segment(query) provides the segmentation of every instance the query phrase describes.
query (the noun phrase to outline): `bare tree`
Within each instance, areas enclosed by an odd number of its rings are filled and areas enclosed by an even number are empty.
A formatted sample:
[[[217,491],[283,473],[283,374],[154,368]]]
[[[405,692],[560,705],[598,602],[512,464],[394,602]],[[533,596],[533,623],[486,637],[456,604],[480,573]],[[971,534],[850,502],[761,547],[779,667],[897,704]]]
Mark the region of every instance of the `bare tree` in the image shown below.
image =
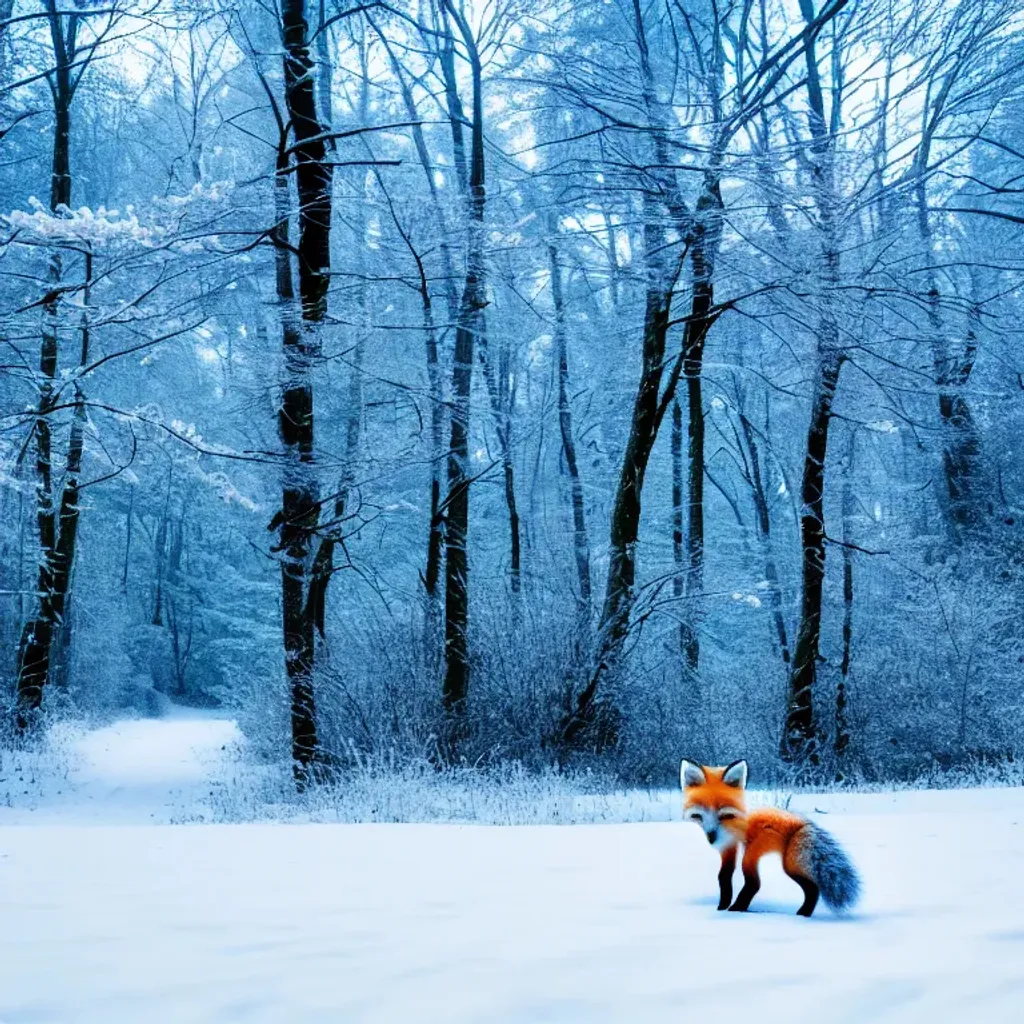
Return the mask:
[[[20,643],[17,686],[20,728],[29,727],[42,703],[44,687],[51,677],[54,646],[67,615],[76,550],[79,516],[79,491],[86,417],[83,390],[76,379],[74,408],[61,487],[54,478],[53,428],[58,396],[56,385],[59,369],[61,335],[59,306],[65,263],[59,246],[52,251],[49,266],[49,290],[40,303],[43,311],[39,366],[38,402],[34,428],[36,447],[36,515],[40,546],[37,587],[38,603],[35,614],[25,625]],[[72,197],[71,146],[71,113],[73,100],[84,75],[116,20],[116,12],[107,11],[105,28],[82,40],[83,14],[61,12],[53,0],[46,0],[45,8],[53,55],[53,68],[47,75],[54,111],[49,210],[56,216],[69,209]],[[81,320],[79,366],[88,366],[90,329],[86,312]],[[92,275],[91,253],[83,251],[86,308]]]
[[[475,343],[484,331],[483,312],[486,306],[486,269],[483,246],[486,193],[482,67],[475,37],[462,12],[449,0],[444,0],[445,8],[458,27],[469,60],[472,79],[472,100],[471,157],[468,184],[470,200],[465,280],[460,305],[453,359],[448,466],[448,492],[445,502],[445,673],[442,698],[450,720],[448,738],[449,754],[454,754],[464,734],[466,706],[470,683],[468,558],[469,496],[471,477],[469,466],[470,403]]]
[[[295,144],[283,154],[290,160],[286,168],[279,165],[276,179],[277,209],[278,296],[282,303],[285,364],[278,424],[285,455],[282,508],[274,524],[280,532],[285,663],[291,691],[292,756],[297,784],[307,784],[319,750],[313,679],[317,623],[323,623],[323,604],[331,570],[330,546],[315,547],[320,527],[321,500],[315,464],[313,373],[320,350],[318,330],[326,315],[331,262],[330,239],[332,205],[331,187],[332,169],[327,158],[326,127],[321,123],[316,101],[312,61],[308,47],[308,19],[305,0],[283,0],[281,11],[286,106]],[[298,240],[295,248],[301,307],[301,324],[294,318],[294,295],[288,256],[287,218],[282,220],[281,200],[293,156],[298,204]]]

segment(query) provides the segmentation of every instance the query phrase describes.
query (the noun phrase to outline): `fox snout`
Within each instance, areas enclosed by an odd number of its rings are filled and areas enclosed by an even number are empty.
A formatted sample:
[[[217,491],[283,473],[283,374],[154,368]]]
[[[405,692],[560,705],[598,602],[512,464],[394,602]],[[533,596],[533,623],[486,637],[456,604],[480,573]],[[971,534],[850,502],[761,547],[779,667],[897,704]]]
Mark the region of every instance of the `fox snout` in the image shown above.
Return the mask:
[[[706,836],[709,844],[714,845],[717,840],[718,834],[717,827],[706,831]]]

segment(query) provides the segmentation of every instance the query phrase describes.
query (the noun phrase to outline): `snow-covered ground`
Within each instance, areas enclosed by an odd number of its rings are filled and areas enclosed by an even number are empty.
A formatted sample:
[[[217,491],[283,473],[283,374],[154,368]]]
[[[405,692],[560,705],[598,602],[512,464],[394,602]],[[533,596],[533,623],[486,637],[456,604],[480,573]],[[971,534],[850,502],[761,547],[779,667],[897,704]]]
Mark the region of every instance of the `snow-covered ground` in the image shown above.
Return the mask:
[[[57,726],[49,732],[47,747],[40,753],[6,753],[0,763],[0,826],[15,824],[69,823],[138,824],[182,822],[202,812],[210,804],[211,788],[223,775],[242,741],[234,720],[209,714],[179,710],[172,716],[159,719],[129,719],[100,729],[86,730],[70,725]]]
[[[677,821],[573,826],[274,824],[228,825],[143,823],[188,819],[182,810],[201,801],[237,739],[229,721],[179,719],[130,723],[67,739],[73,766],[63,785],[17,799],[0,813],[0,1023],[121,1024],[432,1022],[674,1022],[753,1018],[760,1022],[1020,1022],[1024,1016],[1024,791],[1011,789],[801,797],[792,806],[815,814],[847,846],[865,877],[865,901],[852,917],[839,920],[822,907],[810,921],[793,916],[801,893],[770,863],[752,914],[716,913],[716,859],[696,828]]]

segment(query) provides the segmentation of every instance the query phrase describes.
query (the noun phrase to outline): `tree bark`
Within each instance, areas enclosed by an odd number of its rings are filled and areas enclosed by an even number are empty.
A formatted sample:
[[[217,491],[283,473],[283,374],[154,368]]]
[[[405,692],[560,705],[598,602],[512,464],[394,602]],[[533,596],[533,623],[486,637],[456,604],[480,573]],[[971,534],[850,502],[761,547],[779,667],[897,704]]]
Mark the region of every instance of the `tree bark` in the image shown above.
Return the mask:
[[[787,629],[782,607],[782,596],[778,571],[772,547],[770,511],[762,473],[759,446],[749,419],[740,411],[739,416],[742,436],[749,460],[752,491],[755,510],[755,525],[764,554],[766,580],[779,649],[783,664],[788,672],[791,660]]]
[[[684,525],[685,511],[683,497],[684,468],[683,453],[682,407],[677,397],[672,404],[671,446],[672,480],[672,540],[674,572],[672,581],[674,598],[681,616],[679,626],[679,654],[685,658],[691,632],[685,619],[686,612],[683,605],[685,595],[686,575],[684,553],[685,530]]]
[[[466,203],[471,223],[474,219],[477,199],[473,192],[473,172],[476,166],[478,145],[476,93],[477,68],[481,64],[476,42],[465,16],[446,0],[443,9],[445,33],[438,51],[445,83],[455,162],[461,193]],[[484,299],[475,316],[475,350],[480,361],[495,427],[502,464],[505,501],[508,515],[510,542],[510,588],[515,601],[514,610],[518,616],[521,588],[521,530],[515,481],[512,409],[515,400],[507,364],[507,351],[503,350],[496,359],[489,351]],[[474,75],[474,119],[471,137],[471,163],[469,181],[465,174],[465,147],[462,127],[465,119],[455,77],[454,46],[447,19],[450,14],[460,31]],[[483,158],[482,121],[479,139],[481,167]],[[482,300],[486,289],[485,284],[480,287]],[[470,257],[467,253],[467,270]],[[479,244],[482,248],[482,233]]]
[[[981,436],[965,391],[972,374],[977,350],[977,331],[978,311],[973,307],[968,316],[967,338],[962,352],[955,355],[946,355],[937,368],[939,388],[939,411],[945,434],[942,456],[942,462],[946,480],[946,493],[949,503],[949,517],[954,527],[954,535],[959,541],[967,538],[980,526],[982,515],[978,468],[981,451]]]
[[[666,213],[680,225],[687,216],[671,176],[665,133],[665,116],[657,98],[640,0],[634,0],[634,29],[640,65],[644,106],[652,128],[651,136],[655,167],[652,173],[655,182],[642,190],[644,255],[646,290],[640,378],[633,405],[630,425],[612,510],[609,534],[609,563],[594,667],[588,683],[569,705],[558,728],[559,745],[570,747],[586,743],[599,748],[614,743],[617,737],[617,714],[610,697],[599,694],[600,681],[617,667],[628,632],[635,598],[636,548],[639,530],[643,481],[660,423],[674,395],[683,360],[669,372],[663,395],[666,341],[672,301],[681,264],[679,258],[670,262],[667,256]]]
[[[421,289],[423,325],[426,353],[426,360],[431,400],[430,429],[431,447],[430,515],[424,583],[431,622],[438,618],[437,609],[442,562],[444,534],[441,510],[443,433],[444,429],[444,407],[442,399],[441,371],[436,331],[429,288],[421,266]]]
[[[36,501],[40,554],[37,573],[37,607],[33,618],[25,624],[19,647],[17,690],[17,726],[23,730],[31,726],[41,708],[45,686],[51,679],[54,645],[66,615],[77,541],[79,477],[84,445],[85,413],[80,383],[75,384],[75,404],[68,447],[64,483],[58,504],[53,484],[53,443],[51,417],[55,405],[60,343],[57,287],[62,279],[63,263],[59,249],[53,250],[49,266],[50,292],[43,303],[39,395],[34,429],[36,444]],[[54,56],[52,91],[55,117],[51,169],[50,211],[56,214],[70,206],[73,191],[70,161],[70,118],[74,89],[71,70],[76,60],[78,16],[58,14],[54,0],[47,0],[46,8]],[[82,334],[82,358],[88,358],[88,324]],[[91,257],[86,257],[86,271],[91,277]]]
[[[850,737],[848,718],[848,685],[852,664],[854,593],[853,531],[852,526],[854,508],[853,481],[855,446],[855,436],[851,432],[849,444],[849,454],[844,466],[844,475],[842,493],[842,521],[843,601],[842,654],[839,679],[837,683],[833,748],[837,764],[838,777],[842,777],[840,767],[849,747]]]
[[[662,381],[665,374],[665,347],[676,274],[665,265],[664,236],[659,205],[653,196],[645,192],[644,246],[647,277],[641,375],[633,405],[630,428],[623,457],[611,517],[609,539],[609,563],[595,665],[587,684],[568,707],[559,727],[559,745],[571,747],[586,743],[600,749],[617,741],[616,712],[611,700],[598,696],[602,678],[615,669],[627,637],[635,598],[636,550],[642,506],[641,497],[645,474],[661,420],[674,391],[676,375],[671,373],[667,392],[662,396]]]
[[[317,621],[322,622],[323,596],[330,576],[329,565],[324,565],[325,537],[318,552],[313,551],[319,528],[320,502],[314,452],[314,368],[319,355],[318,328],[326,314],[330,275],[331,169],[326,158],[325,129],[318,114],[314,85],[314,66],[309,53],[306,3],[302,0],[284,0],[281,7],[286,105],[294,138],[295,175],[299,209],[297,253],[301,322],[296,315],[288,242],[288,152],[282,147],[275,184],[277,283],[285,363],[278,429],[285,455],[281,511],[275,520],[280,532],[283,626],[286,670],[291,697],[292,759],[297,785],[301,788],[310,781],[319,748],[313,679],[316,646],[315,635]]]
[[[465,735],[466,706],[470,682],[470,663],[468,639],[469,605],[467,541],[469,522],[469,446],[470,406],[475,340],[483,328],[482,313],[486,303],[486,271],[483,249],[484,218],[486,198],[483,123],[482,68],[471,29],[449,0],[445,0],[445,8],[458,24],[470,58],[473,95],[473,111],[466,276],[459,310],[452,375],[453,382],[448,463],[448,494],[445,502],[446,548],[445,583],[445,673],[442,692],[443,704],[448,714],[447,757],[454,758]]]
[[[549,224],[550,237],[548,249],[554,316],[554,338],[558,368],[558,397],[559,421],[564,459],[569,476],[573,525],[574,552],[577,575],[578,628],[581,641],[589,632],[592,609],[590,553],[586,524],[584,496],[579,472],[573,428],[571,403],[569,397],[569,376],[562,269],[555,233],[556,224]]]
[[[979,497],[977,493],[977,465],[980,453],[980,437],[964,390],[972,373],[976,354],[977,310],[971,309],[966,344],[960,352],[953,352],[943,329],[939,280],[934,263],[934,245],[927,191],[927,175],[932,143],[944,116],[951,92],[963,67],[955,67],[946,74],[931,103],[924,107],[920,144],[915,159],[915,194],[918,235],[927,265],[928,318],[933,367],[938,395],[938,411],[940,417],[945,510],[949,536],[954,544],[960,544],[976,530],[980,521]]]
[[[687,608],[682,627],[682,636],[687,666],[692,673],[698,671],[700,658],[700,628],[704,571],[704,502],[705,424],[703,404],[703,356],[707,337],[715,318],[713,311],[714,296],[713,273],[721,232],[721,198],[717,167],[713,166],[706,174],[703,192],[697,204],[697,214],[691,238],[691,260],[693,275],[693,289],[690,314],[684,330],[683,351],[683,373],[686,384],[688,415],[688,483],[687,528],[685,541],[687,569],[686,580]]]
[[[802,480],[800,533],[802,554],[800,620],[789,683],[787,707],[780,752],[784,759],[797,764],[819,762],[813,705],[819,655],[825,559],[824,493],[829,424],[844,357],[839,341],[839,330],[833,303],[839,278],[840,258],[837,238],[833,146],[839,111],[835,107],[827,120],[815,46],[816,33],[805,36],[804,49],[807,70],[808,120],[811,135],[812,191],[817,210],[822,250],[822,269],[818,298],[817,352],[811,404],[812,408],[805,450]],[[806,24],[815,23],[813,0],[799,0]]]
[[[430,424],[430,511],[425,568],[423,579],[427,602],[427,624],[429,644],[433,647],[440,618],[440,584],[444,549],[444,515],[441,506],[445,465],[444,434],[446,410],[442,380],[441,352],[426,269],[423,259],[414,247],[410,236],[398,223],[396,214],[396,226],[403,237],[416,263],[419,281],[428,383],[431,407]],[[368,18],[380,38],[399,86],[417,154],[424,177],[437,227],[448,315],[450,322],[458,322],[459,300],[449,239],[450,233],[434,177],[434,171],[414,96],[405,72],[386,35]]]
[[[446,0],[440,0],[440,22],[442,29],[439,35],[438,57],[441,68],[453,145],[454,162],[460,195],[469,200],[471,185],[467,165],[464,127],[466,119],[457,80],[455,43],[448,19],[450,13],[462,31],[461,19]],[[475,53],[475,43],[471,48]],[[475,61],[480,62],[478,54]],[[470,55],[471,64],[474,58]]]
[[[333,68],[330,49],[330,28],[326,24],[328,17],[326,0],[318,0],[318,11],[316,41],[316,63],[317,91],[321,124],[327,126],[333,124],[333,104],[332,100]]]
[[[829,426],[843,359],[838,352],[826,352],[819,358],[813,392],[813,405],[804,461],[801,495],[802,509],[800,528],[802,552],[802,592],[800,622],[794,655],[782,753],[787,760],[798,761],[814,757],[816,740],[813,713],[813,701],[819,653],[821,617],[825,564],[824,489]]]

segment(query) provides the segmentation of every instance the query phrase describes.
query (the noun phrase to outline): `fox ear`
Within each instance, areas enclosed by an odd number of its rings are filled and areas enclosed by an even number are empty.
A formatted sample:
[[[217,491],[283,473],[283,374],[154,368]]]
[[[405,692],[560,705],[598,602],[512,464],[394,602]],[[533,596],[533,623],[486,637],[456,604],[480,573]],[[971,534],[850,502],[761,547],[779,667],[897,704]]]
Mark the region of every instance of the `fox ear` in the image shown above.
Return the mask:
[[[681,762],[680,775],[681,787],[684,789],[705,784],[707,780],[703,769],[698,765],[684,758]]]
[[[727,785],[741,789],[745,788],[748,774],[748,766],[746,760],[739,760],[730,764],[723,770],[722,781]]]

